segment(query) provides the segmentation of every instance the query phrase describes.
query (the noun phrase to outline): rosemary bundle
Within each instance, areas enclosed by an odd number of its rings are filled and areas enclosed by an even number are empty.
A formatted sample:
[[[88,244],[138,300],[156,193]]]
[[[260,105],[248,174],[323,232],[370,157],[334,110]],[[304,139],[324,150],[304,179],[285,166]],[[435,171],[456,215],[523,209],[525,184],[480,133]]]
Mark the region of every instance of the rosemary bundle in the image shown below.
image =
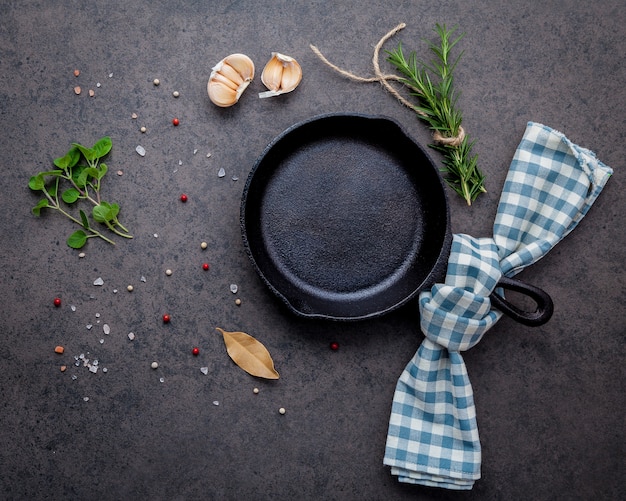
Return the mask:
[[[477,165],[477,155],[472,155],[473,142],[470,142],[461,125],[463,116],[457,106],[458,95],[455,91],[452,73],[461,56],[450,62],[450,51],[463,38],[463,34],[451,42],[450,40],[456,29],[448,31],[446,27],[437,24],[435,29],[441,40],[440,46],[428,41],[431,51],[436,55],[430,66],[419,62],[414,51],[406,60],[400,43],[396,51],[387,51],[389,62],[396,67],[403,76],[382,73],[379,62],[379,52],[386,41],[407,25],[400,23],[381,38],[375,47],[372,61],[375,77],[365,77],[356,75],[331,63],[316,46],[310,45],[311,49],[326,65],[345,77],[358,82],[378,82],[401,103],[416,112],[433,130],[434,148],[443,153],[445,180],[469,205],[482,193],[486,192],[484,185],[485,176],[481,173]],[[396,81],[409,88],[411,94],[418,98],[419,105],[414,104],[404,97],[388,82]]]
[[[435,29],[440,39],[440,44],[428,42],[430,50],[435,56],[430,64],[419,62],[415,52],[411,52],[407,60],[400,43],[395,51],[387,51],[389,61],[403,76],[397,80],[409,89],[411,94],[417,98],[419,104],[411,107],[415,110],[419,118],[426,122],[432,131],[435,143],[432,147],[443,154],[445,181],[470,205],[482,193],[486,192],[484,185],[485,175],[481,173],[477,165],[477,155],[471,155],[474,142],[470,141],[462,127],[462,114],[457,105],[458,95],[454,87],[453,71],[462,54],[452,61],[449,55],[457,43],[463,38],[463,34],[451,41],[456,29],[448,30],[445,25],[437,24]]]

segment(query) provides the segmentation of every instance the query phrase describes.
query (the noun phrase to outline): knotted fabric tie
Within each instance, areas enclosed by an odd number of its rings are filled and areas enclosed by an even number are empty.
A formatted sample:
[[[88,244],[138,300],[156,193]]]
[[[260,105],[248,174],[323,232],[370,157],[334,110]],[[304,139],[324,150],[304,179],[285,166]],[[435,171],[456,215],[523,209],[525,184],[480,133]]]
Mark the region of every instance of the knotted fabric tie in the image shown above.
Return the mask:
[[[484,334],[498,321],[502,314],[491,307],[490,296],[502,275],[511,277],[542,257],[576,227],[600,193],[613,170],[599,161],[593,153],[572,143],[561,133],[543,125],[530,122],[516,151],[506,178],[493,227],[493,238],[477,238],[461,234],[454,234],[445,281],[420,294],[419,304],[424,341],[399,378],[393,399],[384,460],[399,481],[451,489],[471,489],[475,481],[480,478],[481,453],[472,388],[461,353],[478,343]]]

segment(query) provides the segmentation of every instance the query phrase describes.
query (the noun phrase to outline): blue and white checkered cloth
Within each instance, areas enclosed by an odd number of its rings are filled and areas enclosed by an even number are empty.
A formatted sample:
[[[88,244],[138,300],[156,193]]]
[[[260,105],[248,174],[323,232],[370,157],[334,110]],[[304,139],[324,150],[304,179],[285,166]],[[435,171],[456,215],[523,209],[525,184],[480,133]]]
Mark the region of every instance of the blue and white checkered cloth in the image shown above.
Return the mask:
[[[489,297],[502,275],[511,277],[541,258],[575,227],[597,198],[612,172],[610,168],[598,160],[593,153],[570,142],[563,134],[543,125],[530,122],[513,159],[504,185],[495,220],[493,238],[476,238],[462,234],[454,235],[445,281],[420,294],[419,303],[424,341],[399,378],[393,400],[384,461],[400,481],[459,490],[472,488],[475,481],[480,478],[481,453],[472,388],[461,353],[478,343],[487,330],[497,322],[503,313],[491,308]]]

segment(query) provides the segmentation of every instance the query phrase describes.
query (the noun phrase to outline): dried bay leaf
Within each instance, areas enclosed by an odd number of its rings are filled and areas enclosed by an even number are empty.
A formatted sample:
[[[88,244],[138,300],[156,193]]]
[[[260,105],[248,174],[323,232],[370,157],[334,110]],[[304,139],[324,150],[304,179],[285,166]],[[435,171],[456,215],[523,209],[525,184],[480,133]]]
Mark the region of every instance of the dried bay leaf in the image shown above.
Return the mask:
[[[227,351],[232,360],[241,368],[253,376],[269,379],[278,379],[280,374],[275,370],[273,361],[268,351],[265,346],[253,337],[243,332],[228,332],[220,328],[216,328],[223,336]]]

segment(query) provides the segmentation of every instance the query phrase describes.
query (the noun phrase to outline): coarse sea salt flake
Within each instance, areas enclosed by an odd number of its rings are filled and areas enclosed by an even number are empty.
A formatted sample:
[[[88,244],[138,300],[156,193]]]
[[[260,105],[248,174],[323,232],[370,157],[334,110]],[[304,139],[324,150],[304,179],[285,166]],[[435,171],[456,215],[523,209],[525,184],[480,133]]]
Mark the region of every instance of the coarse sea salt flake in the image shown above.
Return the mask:
[[[213,405],[218,406],[219,406],[219,401],[215,400],[214,402],[213,400]]]
[[[146,152],[144,148],[140,145],[139,144],[136,148],[136,152],[141,156],[145,156]]]
[[[128,335],[129,340],[131,340],[131,341],[135,339],[135,334],[132,332],[131,331]]]
[[[108,324],[104,324],[103,327],[103,331],[106,335],[110,334],[110,326]]]
[[[98,277],[93,283],[94,286],[102,286],[104,283],[103,279],[100,277]]]
[[[207,367],[201,367],[200,370],[204,375],[207,375],[208,373],[209,368]]]
[[[218,177],[222,178],[223,177],[226,175],[225,169],[224,168],[220,168],[218,171]]]

